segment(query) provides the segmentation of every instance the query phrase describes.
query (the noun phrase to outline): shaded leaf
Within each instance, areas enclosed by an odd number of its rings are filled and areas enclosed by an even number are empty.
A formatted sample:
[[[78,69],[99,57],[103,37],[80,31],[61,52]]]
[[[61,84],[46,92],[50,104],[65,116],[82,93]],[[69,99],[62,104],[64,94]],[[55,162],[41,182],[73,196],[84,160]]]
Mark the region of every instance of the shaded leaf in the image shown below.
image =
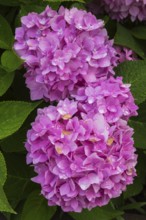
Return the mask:
[[[145,166],[146,156],[143,152],[142,150],[138,150],[138,162],[136,168],[137,173],[137,177],[135,179],[133,184],[128,186],[126,192],[124,192],[124,198],[126,199],[131,197],[134,196],[138,195],[142,190],[143,188],[143,184],[145,184],[146,173],[144,168]]]
[[[97,207],[95,208],[90,211],[85,210],[80,213],[71,213],[71,216],[76,220],[94,220],[98,219],[103,220],[112,220],[112,219],[122,215],[124,213],[121,211],[119,211],[107,208],[108,207]]]
[[[146,123],[146,101],[142,103],[139,105],[138,114],[138,116],[133,118],[133,120],[140,121],[138,122]]]
[[[41,13],[45,8],[45,6],[33,5],[25,5],[21,7],[20,16],[22,16],[26,15],[30,12],[34,12]]]
[[[0,211],[2,212],[6,212],[15,213],[13,209],[11,207],[7,199],[3,189],[1,185],[0,186]]]
[[[31,103],[18,101],[7,101],[5,102],[0,102],[0,125],[1,123],[0,130],[0,139],[2,139],[12,134],[18,130],[22,125],[28,116],[40,103],[40,102]]]
[[[11,72],[17,69],[22,65],[23,61],[19,58],[15,52],[8,50],[4,52],[1,57],[1,62],[3,67],[6,71]]]
[[[142,149],[146,149],[146,123],[144,123],[137,121],[130,120],[129,123],[129,124],[134,130],[134,143],[135,147]]]
[[[133,184],[128,186],[126,191],[125,191],[123,195],[124,195],[124,199],[128,199],[129,198],[137,195],[142,191],[143,187],[142,183],[141,182],[138,178],[135,178],[134,183]]]
[[[30,102],[30,92],[28,88],[26,87],[24,75],[24,71],[23,70],[25,69],[21,69],[21,70],[15,72],[15,77],[11,86],[5,94],[1,98],[2,101],[10,101],[8,100],[23,101],[21,100],[28,102]]]
[[[24,201],[23,201],[21,202],[20,202],[16,208],[16,210],[17,214],[12,214],[10,220],[21,220],[22,212],[23,211]]]
[[[27,132],[30,128],[30,125],[33,120],[34,122],[34,120],[36,116],[36,111],[33,111],[26,120],[20,129],[12,135],[6,138],[1,141],[1,147],[3,151],[8,153],[13,152],[23,152],[25,151],[24,144],[26,140],[26,136]]]
[[[136,203],[129,204],[122,207],[121,210],[125,210],[138,209],[144,206],[146,206],[146,202],[134,202]]]
[[[38,194],[40,194],[39,191],[34,191],[28,198],[26,201],[25,205],[24,203],[24,208],[22,213],[21,220],[32,220],[34,217],[35,215],[35,220],[51,220],[51,218],[55,212],[56,210],[56,208],[54,207],[49,207],[47,204],[47,200],[43,197]]]
[[[138,152],[138,162],[136,168],[137,173],[137,177],[141,183],[141,184],[145,184],[146,176],[145,168],[144,170],[146,160],[146,156],[142,150],[138,150],[137,154]]]
[[[139,104],[146,100],[146,66],[146,62],[144,61],[130,61],[122,63],[115,69],[117,74],[118,75],[123,76],[123,79],[125,83],[131,84],[131,89],[132,93],[135,98],[137,104]]]
[[[9,0],[3,1],[5,0],[0,0],[0,4],[2,5],[9,6],[19,6],[19,4],[20,4],[18,0]]]
[[[132,35],[130,31],[131,30],[129,30],[123,26],[121,24],[117,23],[117,30],[114,40],[115,38],[115,44],[119,45],[124,46],[131,49],[137,53],[140,57],[144,58],[144,53],[138,42],[136,40]]]
[[[80,2],[85,3],[85,1],[83,0],[45,0],[43,1],[50,2],[54,2],[52,3],[57,2],[61,2],[59,3],[64,2]]]
[[[0,4],[6,6],[19,6],[23,4],[33,4],[31,3],[35,4],[38,4],[43,2],[43,0],[9,0],[3,1],[5,0],[0,0]]]
[[[24,144],[24,143],[26,139],[26,135],[28,128],[29,127],[22,126],[18,131],[13,134],[14,135],[9,136],[1,141],[1,147],[3,151],[8,153],[15,152],[21,152],[25,151]]]
[[[11,49],[11,48],[13,44],[13,39],[14,41],[12,31],[10,26],[6,20],[5,19],[5,18],[0,15],[0,48],[7,49]]]
[[[0,185],[3,186],[6,180],[7,172],[5,160],[2,153],[0,151]]]
[[[13,81],[15,73],[13,72],[7,72],[0,68],[0,96],[2,96],[8,89],[11,85]]]
[[[79,9],[86,10],[85,6],[84,5],[84,4],[77,2],[73,3],[71,6],[72,8],[75,7]]]
[[[13,209],[11,207],[6,197],[5,193],[3,189],[3,186],[6,180],[7,174],[7,172],[5,160],[2,153],[0,151],[0,212],[6,212],[15,213]]]
[[[4,186],[4,189],[9,200],[12,206],[15,208],[20,201],[27,198],[27,196],[35,189],[35,185],[37,188],[37,184],[32,183],[31,180],[31,179],[34,175],[33,169],[30,167],[26,165],[26,160],[25,155],[13,154],[5,154],[5,158],[7,166],[7,178],[6,182]]]
[[[131,31],[131,32],[133,35],[134,36],[139,39],[143,39],[146,40],[146,26],[136,26],[138,27],[134,27]]]

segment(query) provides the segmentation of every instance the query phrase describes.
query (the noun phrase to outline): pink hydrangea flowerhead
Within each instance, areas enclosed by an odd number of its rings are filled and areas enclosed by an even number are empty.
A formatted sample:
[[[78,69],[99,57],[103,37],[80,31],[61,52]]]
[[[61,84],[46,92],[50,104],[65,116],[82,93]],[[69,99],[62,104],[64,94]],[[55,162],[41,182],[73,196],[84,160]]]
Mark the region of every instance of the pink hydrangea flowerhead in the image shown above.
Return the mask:
[[[85,117],[87,113],[89,117],[93,117],[91,116],[98,113],[103,114],[106,119],[107,122],[111,124],[116,122],[117,121],[121,118],[125,120],[127,120],[132,116],[136,116],[138,107],[134,104],[134,99],[130,91],[130,85],[128,84],[124,84],[122,81],[122,77],[116,77],[118,78],[111,77],[108,79],[100,79],[97,83],[90,85],[86,87],[81,87],[73,94],[72,95],[79,103],[81,109],[85,112]]]
[[[62,7],[57,12],[48,7],[41,14],[31,13],[21,19],[22,26],[16,29],[14,49],[20,56],[24,60],[27,71],[25,75],[27,86],[30,90],[32,100],[35,100],[43,98],[52,100],[59,100],[68,97],[72,90],[76,87],[83,85],[89,84],[98,80],[99,77],[114,74],[113,69],[113,65],[115,62],[115,51],[113,47],[113,41],[109,40],[102,20],[97,20],[95,16],[85,11],[74,8],[69,10]]]
[[[114,46],[114,47],[116,51],[116,57],[117,59],[115,63],[116,63],[116,66],[121,63],[127,61],[133,61],[138,59],[138,58],[135,52],[128,48],[120,46]]]
[[[37,176],[33,178],[33,181],[39,183],[41,186],[41,192],[48,201],[49,206],[59,205],[65,211],[81,212],[83,208],[91,209],[97,206],[102,206],[107,204],[111,198],[117,197],[125,190],[127,185],[131,184],[136,173],[135,168],[137,157],[135,154],[135,150],[132,137],[133,131],[127,124],[126,120],[120,119],[112,124],[108,123],[103,113],[97,113],[91,116],[87,114],[86,118],[84,110],[76,101],[65,99],[64,101],[60,101],[57,106],[50,106],[43,109],[39,109],[36,119],[32,124],[32,128],[28,131],[27,136],[26,148],[28,152],[27,157],[27,164],[33,164]]]
[[[146,19],[146,0],[102,0],[103,4],[103,8],[104,7],[106,12],[108,12],[111,17],[111,18],[115,19],[119,21],[119,20],[123,20],[127,18],[130,18],[132,22],[133,21],[137,20],[141,21],[145,21]]]

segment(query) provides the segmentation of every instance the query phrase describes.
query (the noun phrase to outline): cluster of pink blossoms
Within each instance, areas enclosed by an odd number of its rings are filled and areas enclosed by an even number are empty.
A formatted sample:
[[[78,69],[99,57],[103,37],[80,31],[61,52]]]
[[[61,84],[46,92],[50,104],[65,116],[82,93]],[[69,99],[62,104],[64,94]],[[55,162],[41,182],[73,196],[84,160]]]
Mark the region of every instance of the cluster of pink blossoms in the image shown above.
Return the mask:
[[[140,21],[145,21],[146,19],[146,0],[104,0],[101,2],[103,2],[105,10],[109,13],[112,18],[118,20],[118,21],[121,20],[128,18],[130,18],[132,22],[138,19]]]
[[[132,140],[133,131],[127,124],[127,122],[119,117],[114,123],[110,124],[107,121],[105,116],[101,113],[91,114],[86,113],[79,103],[73,100],[72,101],[65,99],[64,101],[60,101],[57,106],[50,106],[43,109],[39,109],[37,117],[34,123],[32,123],[32,129],[28,131],[27,137],[26,148],[28,152],[27,159],[28,164],[32,163],[38,176],[33,178],[33,181],[40,184],[42,189],[42,193],[48,201],[49,206],[59,205],[65,211],[81,212],[83,208],[88,208],[89,210],[97,206],[102,206],[107,204],[111,198],[118,197],[125,190],[127,185],[133,183],[133,178],[136,174],[135,168],[137,157],[134,153],[135,149],[133,146],[133,138]],[[118,103],[112,103],[111,108],[115,109],[117,104]]]
[[[111,78],[98,80],[98,82],[91,86],[90,85],[85,88],[86,87],[80,87],[76,93],[72,95],[78,102],[78,104],[81,110],[86,114],[91,117],[96,114],[102,114],[105,118],[107,122],[107,123],[111,124],[116,122],[121,118],[125,120],[127,120],[132,116],[136,116],[137,114],[136,109],[137,111],[137,106],[135,105],[133,97],[130,91],[130,85],[126,84],[123,84],[121,76],[116,78],[110,77]]]
[[[85,11],[74,8],[70,10],[61,7],[58,12],[54,11],[47,7],[45,11],[41,14],[31,13],[21,19],[22,23],[22,27],[16,29],[16,35],[15,37],[16,41],[14,48],[21,57],[21,58],[25,60],[25,64],[27,69],[26,78],[26,83],[31,93],[31,99],[35,100],[43,98],[48,99],[52,101],[61,99],[69,96],[73,89],[81,85],[85,85],[89,83],[96,82],[97,78],[111,74],[113,74],[112,66],[115,65],[115,51],[113,47],[113,42],[108,39],[107,31],[104,28],[104,22],[101,20],[97,20],[92,14]]]
[[[65,211],[81,212],[83,208],[91,209],[97,206],[102,206],[107,204],[110,199],[117,197],[125,190],[127,185],[132,184],[134,176],[136,176],[135,166],[137,161],[132,135],[134,131],[127,124],[129,117],[137,115],[137,107],[134,102],[134,99],[130,91],[130,85],[123,83],[121,77],[113,77],[114,73],[113,69],[118,63],[123,61],[123,57],[117,61],[117,54],[113,46],[113,42],[108,39],[107,33],[103,26],[103,22],[95,18],[92,14],[82,10],[74,9],[69,10],[61,7],[58,12],[54,11],[47,7],[45,11],[41,14],[31,13],[22,18],[22,27],[17,29],[16,34],[16,42],[14,46],[17,52],[25,61],[25,66],[27,70],[26,76],[26,84],[30,88],[32,100],[44,98],[46,100],[57,101],[61,99],[55,107],[51,105],[43,109],[39,109],[36,118],[27,134],[27,140],[25,146],[28,152],[27,157],[27,164],[33,164],[37,176],[32,179],[41,185],[41,192],[48,201],[48,205],[53,206],[58,205]]]
[[[115,19],[119,21],[122,20],[129,18],[130,18],[133,23],[136,20],[142,21],[146,21],[146,0],[93,0],[89,6],[89,10],[93,11],[93,13],[97,13],[99,14],[104,12],[105,11],[109,14],[112,19]]]

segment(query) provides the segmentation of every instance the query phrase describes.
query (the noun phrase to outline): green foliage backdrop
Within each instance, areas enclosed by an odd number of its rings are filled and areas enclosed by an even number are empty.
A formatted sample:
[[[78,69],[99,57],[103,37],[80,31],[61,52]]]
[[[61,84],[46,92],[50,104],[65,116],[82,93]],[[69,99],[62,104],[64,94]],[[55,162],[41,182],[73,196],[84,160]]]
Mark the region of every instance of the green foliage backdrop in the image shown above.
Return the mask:
[[[45,106],[45,102],[30,102],[29,93],[25,86],[24,77],[23,79],[24,70],[22,66],[23,61],[17,56],[13,50],[14,34],[15,29],[20,23],[20,17],[32,11],[40,12],[49,4],[52,8],[57,10],[61,3],[67,7],[75,6],[79,8],[85,8],[85,3],[90,2],[81,0],[74,1],[68,0],[50,0],[46,1],[38,0],[0,0],[0,54],[1,58],[0,67],[0,150],[0,210],[8,220],[38,220],[51,220],[57,215],[56,219],[59,220],[67,218],[59,209],[48,207],[45,199],[39,195],[39,187],[30,181],[34,175],[33,170],[26,165],[25,158],[26,153],[23,146],[26,138],[26,132],[34,119],[37,107],[41,107]],[[139,117],[130,120],[130,124],[135,130],[134,138],[138,156],[138,175],[134,182],[120,198],[112,200],[110,204],[102,208],[95,208],[90,212],[86,210],[80,214],[70,213],[68,219],[83,220],[111,220],[113,219],[122,220],[124,212],[133,212],[146,215],[145,204],[146,206],[146,193],[145,189],[146,183],[146,174],[145,170],[146,162],[146,25],[137,23],[125,23],[121,24],[111,20],[107,16],[102,18],[106,21],[106,27],[110,36],[115,38],[115,44],[125,46],[135,51],[139,57],[139,61],[124,62],[116,68],[117,75],[123,76],[124,82],[131,83],[132,92],[139,107]]]

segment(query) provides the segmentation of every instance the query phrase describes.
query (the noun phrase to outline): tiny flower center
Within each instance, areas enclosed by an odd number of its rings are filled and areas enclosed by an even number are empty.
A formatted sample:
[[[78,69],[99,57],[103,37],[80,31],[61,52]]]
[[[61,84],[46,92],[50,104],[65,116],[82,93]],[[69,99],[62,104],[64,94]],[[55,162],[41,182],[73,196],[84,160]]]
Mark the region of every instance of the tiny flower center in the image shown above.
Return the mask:
[[[72,116],[70,114],[66,114],[61,117],[65,120],[66,120],[70,119]]]
[[[89,141],[93,143],[97,142],[98,141],[97,138],[90,138]]]
[[[111,139],[110,137],[107,141],[107,145],[110,146],[113,144],[114,140],[115,139],[111,137]]]
[[[64,135],[70,135],[72,132],[71,131],[63,130],[62,133]]]
[[[131,168],[127,170],[126,173],[126,174],[130,176],[131,174],[132,176],[133,170],[132,168]]]
[[[107,162],[112,163],[112,159],[109,157],[107,157]]]
[[[58,146],[55,146],[56,151],[58,154],[62,154],[62,148]]]

